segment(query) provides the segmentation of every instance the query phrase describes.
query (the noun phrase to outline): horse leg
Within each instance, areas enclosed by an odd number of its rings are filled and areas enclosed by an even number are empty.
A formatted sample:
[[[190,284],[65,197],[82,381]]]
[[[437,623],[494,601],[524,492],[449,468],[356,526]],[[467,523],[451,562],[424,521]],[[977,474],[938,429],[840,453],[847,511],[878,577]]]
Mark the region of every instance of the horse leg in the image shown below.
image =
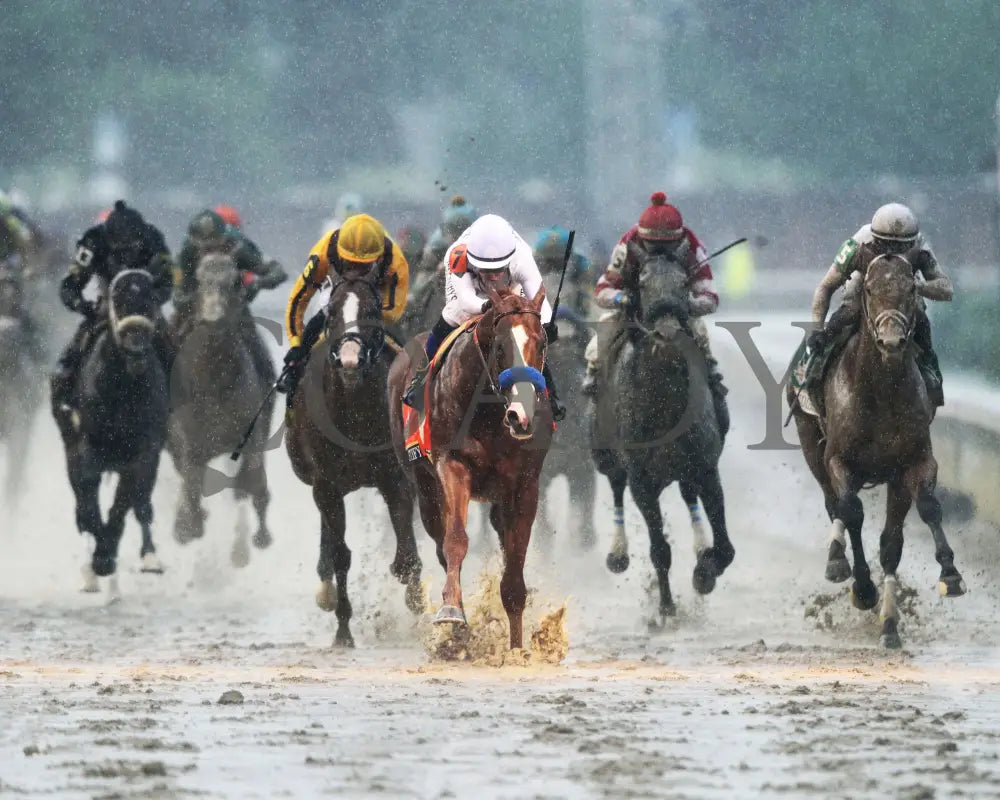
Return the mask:
[[[270,499],[263,455],[260,451],[264,445],[263,437],[257,437],[262,440],[251,445],[250,451],[243,456],[244,461],[236,478],[237,492],[241,491],[251,496],[255,512],[258,519],[258,527],[252,539],[253,545],[258,549],[266,549],[272,544],[273,538],[267,526],[266,515]],[[264,426],[257,429],[266,432]]]
[[[205,515],[201,505],[202,484],[204,473],[204,463],[194,457],[190,451],[184,450],[177,455],[177,470],[180,475],[182,483],[174,525],[174,539],[180,544],[185,544],[204,535],[204,523]]]
[[[912,498],[908,490],[900,482],[891,482],[887,488],[887,502],[886,523],[880,538],[880,562],[884,575],[883,592],[881,610],[882,629],[879,643],[886,649],[899,649],[902,645],[898,632],[898,613],[896,604],[897,580],[896,573],[901,558],[903,543],[903,527],[905,518],[912,504]]]
[[[141,529],[142,541],[140,554],[142,573],[163,574],[164,568],[156,552],[152,537],[153,508],[151,498],[158,470],[159,452],[151,455],[149,459],[135,468],[132,495],[132,508]]]
[[[960,573],[954,565],[954,554],[943,531],[941,506],[934,494],[937,476],[937,465],[932,455],[928,455],[923,463],[906,474],[906,481],[910,492],[916,496],[917,510],[922,520],[931,530],[935,546],[935,556],[941,568],[937,589],[942,597],[958,597],[966,593],[966,586]]]
[[[826,510],[831,523],[828,550],[828,559],[825,572],[826,580],[837,583],[847,580],[851,574],[851,567],[846,554],[846,529],[843,521],[837,514],[838,500],[830,481],[824,461],[825,445],[822,432],[816,418],[799,411],[795,413],[796,426],[807,465],[823,491]]]
[[[699,502],[697,486],[693,482],[681,480],[679,484],[680,493],[688,508],[692,527],[694,552],[697,558],[709,545],[709,538],[703,515],[703,511]]]
[[[693,585],[700,594],[710,593],[714,588],[716,580],[733,561],[735,552],[728,535],[725,517],[724,495],[717,467],[713,466],[704,475],[701,481],[700,493],[713,535],[713,545],[701,551],[698,555],[693,577]]]
[[[854,580],[851,590],[852,603],[860,610],[868,610],[874,607],[879,599],[877,589],[871,579],[870,569],[865,557],[862,540],[862,530],[864,518],[863,505],[858,495],[859,483],[839,455],[829,459],[828,468],[832,486],[836,494],[835,517],[843,522],[849,534],[854,558],[853,574]]]
[[[461,568],[468,551],[468,538],[466,530],[467,515],[471,492],[471,482],[468,467],[459,461],[447,458],[438,465],[444,496],[444,521],[443,552],[446,568],[446,580],[442,594],[443,604],[434,619],[435,623],[465,623],[461,587]]]
[[[596,488],[595,473],[592,466],[588,461],[582,459],[575,472],[570,479],[570,496],[572,505],[579,506],[581,517],[578,533],[578,545],[582,551],[590,552],[596,544],[596,534],[593,517]]]
[[[523,644],[523,616],[527,595],[523,572],[532,526],[537,510],[539,491],[537,476],[535,481],[525,481],[515,495],[507,499],[500,515],[504,523],[503,547],[505,560],[500,586],[501,600],[508,617],[511,649],[521,648]]]
[[[657,576],[660,592],[659,612],[662,617],[676,615],[676,607],[672,598],[669,583],[669,571],[672,561],[671,548],[663,532],[663,522],[659,504],[660,489],[642,476],[634,476],[631,483],[633,497],[646,523],[650,541],[650,557]]]
[[[351,562],[351,552],[345,543],[346,517],[343,495],[330,483],[318,482],[313,487],[314,500],[322,516],[320,554],[317,569],[321,584],[316,597],[317,605],[324,610],[335,610],[338,621],[338,628],[334,639],[336,646],[353,647],[354,641],[349,628],[352,610],[347,591],[347,577]],[[332,602],[332,577],[336,578],[336,601]]]
[[[443,551],[444,529],[442,514],[442,503],[434,474],[429,471],[417,473],[417,499],[422,523],[427,533],[435,543],[436,556],[442,568],[447,569],[447,562]]]
[[[89,452],[82,449],[68,455],[67,462],[68,473],[75,500],[75,518],[77,529],[87,540],[87,546],[96,545],[97,538],[103,527],[98,500],[100,473]],[[90,551],[81,569],[83,580],[80,591],[94,593],[99,591],[97,576],[92,565],[94,552]]]
[[[627,483],[627,472],[620,468],[615,468],[607,475],[613,492],[614,512],[614,529],[612,545],[606,559],[607,568],[612,572],[618,574],[623,572],[629,567],[628,542],[625,531],[624,520],[624,493]]]
[[[390,572],[402,583],[406,585],[405,597],[407,606],[413,614],[420,614],[424,609],[423,594],[420,582],[421,570],[421,562],[417,549],[413,527],[413,498],[407,482],[403,481],[388,485],[379,486],[379,491],[387,505],[396,540],[396,550],[394,559],[390,567]]]

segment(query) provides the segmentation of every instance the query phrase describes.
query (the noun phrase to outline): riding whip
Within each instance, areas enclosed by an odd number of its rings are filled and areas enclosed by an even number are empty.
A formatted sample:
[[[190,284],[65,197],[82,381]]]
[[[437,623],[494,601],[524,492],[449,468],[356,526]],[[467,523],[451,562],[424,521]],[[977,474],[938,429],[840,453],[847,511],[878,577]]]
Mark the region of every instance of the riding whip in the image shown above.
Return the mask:
[[[735,246],[747,242],[747,237],[742,237],[717,250],[695,264],[692,270],[703,265],[712,259]]]
[[[561,292],[569,261],[571,257],[575,235],[575,230],[570,230],[568,236],[560,279],[554,302],[552,306],[552,321],[555,322],[559,304]]]
[[[281,376],[273,385],[272,385],[260,407],[252,419],[241,441],[234,451],[229,455],[232,461],[238,460],[244,448],[247,444],[254,430],[256,424],[260,416],[270,401],[281,381]],[[289,368],[290,367],[286,367],[282,373],[282,377]]]

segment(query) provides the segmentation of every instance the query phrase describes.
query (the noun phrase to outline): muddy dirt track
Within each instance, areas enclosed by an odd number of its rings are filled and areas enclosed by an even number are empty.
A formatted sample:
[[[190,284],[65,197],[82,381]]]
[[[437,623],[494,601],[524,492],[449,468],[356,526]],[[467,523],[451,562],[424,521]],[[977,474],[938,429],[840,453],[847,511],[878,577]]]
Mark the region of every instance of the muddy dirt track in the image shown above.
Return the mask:
[[[904,586],[901,653],[879,652],[877,615],[852,609],[843,586],[823,582],[826,530],[819,494],[796,451],[748,451],[763,435],[763,396],[735,348],[719,330],[714,339],[730,383],[734,425],[722,466],[736,560],[709,598],[695,598],[690,579],[693,561],[686,513],[675,490],[663,495],[674,549],[673,584],[681,613],[662,631],[648,629],[655,602],[645,531],[634,505],[626,509],[633,565],[622,577],[609,574],[602,563],[610,537],[610,494],[603,485],[598,499],[599,545],[592,553],[575,552],[567,529],[553,543],[533,542],[526,571],[532,594],[525,630],[564,605],[568,654],[560,665],[545,662],[545,652],[509,656],[497,667],[503,633],[489,575],[496,572],[496,540],[477,532],[464,581],[472,616],[483,626],[479,664],[438,661],[436,631],[406,611],[401,588],[387,573],[392,553],[387,515],[376,495],[355,495],[348,507],[356,651],[331,649],[335,620],[313,605],[318,520],[308,492],[292,477],[283,450],[271,456],[273,546],[237,572],[228,562],[238,515],[227,496],[210,498],[207,537],[182,549],[170,537],[178,480],[165,456],[156,493],[156,535],[166,575],[139,574],[138,528],[128,525],[120,557],[122,602],[77,593],[83,548],[73,528],[71,499],[54,427],[41,417],[27,464],[30,486],[18,510],[0,522],[0,797],[518,797],[880,797],[903,798],[1000,797],[1000,588],[1000,532],[975,522],[946,526],[970,594],[954,601],[939,599],[930,533],[911,515],[900,575]],[[432,605],[436,608],[443,577],[424,533],[417,531]],[[880,495],[869,491],[866,543],[876,554]],[[766,330],[761,335],[795,345],[800,331]],[[566,508],[565,488],[557,484],[545,499],[555,508]]]

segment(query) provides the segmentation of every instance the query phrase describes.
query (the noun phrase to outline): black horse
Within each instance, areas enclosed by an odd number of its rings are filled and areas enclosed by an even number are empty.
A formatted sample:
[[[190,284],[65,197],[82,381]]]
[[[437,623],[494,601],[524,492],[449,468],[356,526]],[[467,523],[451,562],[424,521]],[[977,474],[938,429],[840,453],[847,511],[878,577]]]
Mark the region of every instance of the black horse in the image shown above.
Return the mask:
[[[663,256],[651,256],[635,246],[624,277],[626,288],[638,302],[638,311],[624,326],[618,357],[610,359],[605,390],[599,396],[592,425],[593,454],[599,471],[608,476],[615,498],[615,538],[607,560],[610,570],[621,573],[629,565],[623,519],[624,490],[627,484],[648,528],[651,557],[660,588],[660,615],[667,616],[676,613],[668,578],[672,551],[664,536],[659,500],[661,492],[676,480],[691,514],[697,557],[693,578],[694,588],[701,594],[712,592],[717,578],[732,561],[735,554],[726,529],[723,492],[717,466],[724,442],[713,409],[704,358],[685,326],[688,318],[687,275],[681,266]],[[700,498],[714,536],[710,547],[701,519]]]
[[[150,528],[153,516],[151,496],[166,435],[169,402],[167,377],[153,344],[158,313],[152,276],[144,270],[130,269],[118,273],[108,286],[105,323],[95,331],[95,341],[84,359],[77,384],[79,418],[75,433],[68,432],[64,441],[70,482],[76,498],[76,522],[79,532],[92,535],[96,544],[89,564],[84,566],[84,591],[97,591],[97,576],[113,576],[126,514],[132,508],[142,529],[142,571],[160,573],[163,569],[156,555]],[[103,522],[97,490],[103,473],[116,472],[120,478],[107,522]],[[118,592],[115,583],[111,584],[112,595]]]

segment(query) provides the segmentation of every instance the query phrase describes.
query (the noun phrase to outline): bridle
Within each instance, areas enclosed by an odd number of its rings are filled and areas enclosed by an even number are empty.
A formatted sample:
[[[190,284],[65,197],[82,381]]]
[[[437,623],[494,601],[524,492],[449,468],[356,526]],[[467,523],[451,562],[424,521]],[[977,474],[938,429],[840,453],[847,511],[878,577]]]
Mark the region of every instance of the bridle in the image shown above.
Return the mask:
[[[155,332],[155,322],[148,316],[141,314],[128,314],[123,317],[119,317],[114,298],[114,291],[119,282],[125,277],[144,276],[152,286],[153,279],[151,274],[143,269],[126,269],[117,273],[110,282],[107,292],[107,310],[109,325],[115,344],[120,347],[122,346],[121,335],[131,328],[142,328],[151,332]]]
[[[495,379],[493,375],[496,370],[495,359],[495,348],[491,348],[490,362],[494,364],[492,369],[484,354],[479,335],[479,322],[473,327],[473,336],[475,348],[479,355],[488,383],[490,392],[503,398],[505,407],[509,407],[510,401],[503,393],[519,382],[530,382],[537,391],[544,393],[547,387],[544,377],[539,370],[529,366],[514,366],[498,372]],[[541,313],[532,309],[514,309],[496,313],[493,318],[493,332],[495,338],[497,322],[504,317],[513,316],[533,316],[541,320]]]
[[[334,367],[341,367],[340,350],[345,342],[354,342],[360,347],[359,364],[362,372],[366,373],[377,363],[386,347],[386,333],[381,321],[381,314],[376,325],[368,325],[368,320],[356,322],[364,323],[364,327],[374,328],[378,332],[377,343],[370,343],[363,333],[362,324],[358,324],[359,331],[346,331],[330,342],[330,359]],[[352,286],[361,285],[370,292],[381,310],[382,304],[382,296],[379,287],[366,277],[350,278],[340,276],[331,282],[331,299],[335,291],[345,284]],[[333,315],[327,307],[327,328],[329,328]]]
[[[909,344],[914,334],[916,326],[916,309],[908,316],[897,308],[885,309],[873,317],[869,305],[867,286],[863,284],[861,288],[861,305],[863,314],[870,334],[878,347],[879,329],[885,322],[895,322],[904,332],[904,348]],[[909,265],[909,261],[901,255],[895,254],[892,257],[901,259]],[[883,255],[873,259],[872,263],[887,256]]]

